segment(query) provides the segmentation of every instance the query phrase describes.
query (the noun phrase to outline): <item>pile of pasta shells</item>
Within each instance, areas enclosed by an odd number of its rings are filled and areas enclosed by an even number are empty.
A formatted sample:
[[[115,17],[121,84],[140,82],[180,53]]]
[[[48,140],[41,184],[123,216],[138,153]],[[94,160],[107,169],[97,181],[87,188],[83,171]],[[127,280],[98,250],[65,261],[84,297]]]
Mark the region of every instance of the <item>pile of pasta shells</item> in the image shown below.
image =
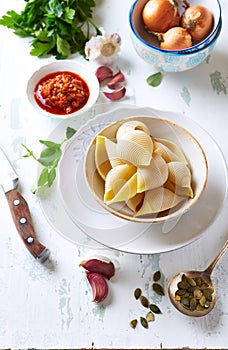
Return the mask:
[[[181,148],[173,142],[167,139],[156,138],[150,134],[150,131],[146,124],[138,120],[131,120],[126,122],[121,123],[116,132],[115,138],[110,138],[101,134],[96,136],[95,149],[95,163],[96,169],[100,177],[104,182],[104,204],[109,206],[115,203],[124,203],[132,212],[132,216],[137,217],[152,214],[156,215],[175,207],[194,196],[191,183],[192,183],[191,171],[187,160]]]

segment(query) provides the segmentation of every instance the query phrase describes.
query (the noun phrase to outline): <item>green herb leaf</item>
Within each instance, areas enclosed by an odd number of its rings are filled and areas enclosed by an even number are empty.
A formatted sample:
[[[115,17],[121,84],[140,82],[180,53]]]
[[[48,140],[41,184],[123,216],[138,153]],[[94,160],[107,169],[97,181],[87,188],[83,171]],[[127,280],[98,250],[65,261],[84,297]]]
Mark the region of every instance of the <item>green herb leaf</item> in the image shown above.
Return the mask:
[[[70,127],[67,127],[66,132],[66,136],[68,140],[76,133],[76,130]]]
[[[44,168],[41,172],[37,183],[39,187],[42,186],[44,186],[47,182],[48,184],[48,178],[49,174],[48,172],[48,168]]]
[[[51,187],[56,178],[56,169],[61,158],[62,154],[62,148],[63,144],[69,140],[76,132],[76,130],[70,127],[67,127],[66,132],[66,136],[61,143],[57,143],[52,141],[46,140],[39,140],[40,143],[46,147],[41,151],[39,158],[35,157],[33,151],[29,149],[26,145],[22,144],[22,146],[26,149],[27,153],[22,156],[26,158],[31,157],[38,162],[44,167],[40,173],[37,183],[37,188],[44,186]],[[37,189],[33,189],[31,193],[36,193]]]
[[[160,85],[162,81],[163,76],[161,72],[156,72],[158,73],[153,74],[148,77],[146,81],[147,81],[147,84],[153,87],[156,87]]]
[[[43,166],[51,166],[54,162],[59,161],[60,158],[62,154],[62,152],[60,148],[47,148],[42,151],[38,160]]]
[[[48,181],[48,185],[50,188],[53,183],[56,177],[56,170],[54,166],[53,169],[52,167],[49,173]]]

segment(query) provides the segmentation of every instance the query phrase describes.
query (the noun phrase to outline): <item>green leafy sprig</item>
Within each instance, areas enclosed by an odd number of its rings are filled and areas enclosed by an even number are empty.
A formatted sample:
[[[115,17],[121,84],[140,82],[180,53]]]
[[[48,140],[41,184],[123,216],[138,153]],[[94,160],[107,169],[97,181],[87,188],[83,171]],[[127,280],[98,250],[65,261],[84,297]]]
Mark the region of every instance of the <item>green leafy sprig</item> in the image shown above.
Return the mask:
[[[62,155],[62,145],[66,142],[75,134],[76,130],[70,127],[67,127],[66,132],[66,136],[61,143],[56,143],[52,141],[43,140],[39,140],[40,143],[46,147],[41,151],[39,158],[35,156],[33,151],[28,148],[25,144],[21,145],[26,149],[27,153],[22,156],[26,158],[31,157],[39,163],[44,167],[41,172],[37,181],[36,189],[33,192],[35,193],[38,188],[45,186],[51,187],[56,177],[56,169],[58,165],[60,159]]]
[[[15,34],[21,37],[33,37],[31,43],[32,47],[30,54],[34,56],[53,55],[58,59],[68,58],[69,54],[78,52],[83,55],[85,43],[90,39],[91,29],[95,30],[95,35],[101,34],[100,29],[92,22],[93,9],[96,5],[95,0],[25,0],[26,4],[24,8],[20,13],[10,10],[0,18],[0,25],[3,25],[13,30]]]

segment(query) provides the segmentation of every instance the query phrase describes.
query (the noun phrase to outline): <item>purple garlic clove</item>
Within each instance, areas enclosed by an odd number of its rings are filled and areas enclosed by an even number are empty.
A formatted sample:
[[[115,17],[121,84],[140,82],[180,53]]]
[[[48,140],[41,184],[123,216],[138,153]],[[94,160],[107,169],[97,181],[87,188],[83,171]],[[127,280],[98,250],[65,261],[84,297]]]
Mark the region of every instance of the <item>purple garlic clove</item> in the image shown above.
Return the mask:
[[[92,301],[98,303],[102,301],[107,297],[108,293],[108,285],[104,277],[97,273],[93,272],[87,272],[86,274],[88,281],[91,286],[93,295],[93,297]]]
[[[80,267],[81,266],[87,270],[87,271],[92,272],[98,273],[105,277],[105,278],[110,279],[115,273],[115,269],[114,265],[111,261],[107,262],[99,259],[93,258],[94,259],[84,260],[80,263]]]

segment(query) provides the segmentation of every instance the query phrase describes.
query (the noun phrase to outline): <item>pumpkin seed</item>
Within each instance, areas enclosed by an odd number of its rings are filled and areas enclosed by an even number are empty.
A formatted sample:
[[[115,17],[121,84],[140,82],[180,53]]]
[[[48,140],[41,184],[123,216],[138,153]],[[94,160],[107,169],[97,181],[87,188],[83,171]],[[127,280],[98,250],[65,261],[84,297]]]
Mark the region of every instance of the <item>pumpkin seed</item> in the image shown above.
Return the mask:
[[[187,291],[183,289],[179,289],[176,291],[176,295],[183,296],[186,292]]]
[[[189,307],[190,305],[190,310],[193,311],[196,309],[197,304],[197,300],[195,298],[191,298],[190,303]]]
[[[196,289],[195,291],[194,289],[193,295],[196,299],[200,299],[201,298],[203,294],[201,290],[200,289]]]
[[[178,288],[187,290],[190,286],[190,284],[186,281],[188,280],[179,282],[177,286],[178,286]]]
[[[134,319],[129,322],[130,326],[134,329],[136,326],[138,322],[137,319]]]
[[[195,287],[196,285],[196,283],[194,279],[189,277],[187,277],[187,282],[191,285],[189,286]]]
[[[150,311],[149,311],[146,316],[147,323],[148,322],[152,322],[156,319],[155,318],[154,314]]]
[[[185,297],[181,297],[181,300],[180,301],[183,305],[188,306],[190,305],[190,301],[189,298]]]
[[[211,289],[207,288],[209,289],[204,289],[203,291],[203,295],[204,295],[207,301],[212,301],[212,293],[213,293]]]
[[[159,295],[163,296],[165,295],[163,287],[159,284],[157,283],[153,283],[152,287],[155,292]]]
[[[142,290],[140,288],[136,288],[134,292],[134,295],[136,299],[139,299],[142,293]]]
[[[201,277],[196,277],[195,280],[197,286],[201,286],[202,282],[202,281]]]
[[[141,295],[140,297],[140,301],[143,306],[147,308],[149,307],[149,302],[147,298],[145,296]]]
[[[210,306],[210,301],[206,300],[204,307],[207,308]]]
[[[140,319],[141,324],[144,328],[148,328],[148,321],[146,320],[147,319],[141,316]]]
[[[151,311],[157,314],[160,314],[161,312],[160,308],[156,305],[154,304],[150,304],[149,307]]]
[[[198,304],[197,303],[196,310],[199,311],[203,311],[204,309],[204,307],[202,305]]]
[[[156,282],[160,280],[161,276],[161,272],[160,271],[156,271],[153,276],[153,281]]]
[[[206,300],[205,296],[204,295],[200,298],[199,302],[201,306],[205,306]]]

